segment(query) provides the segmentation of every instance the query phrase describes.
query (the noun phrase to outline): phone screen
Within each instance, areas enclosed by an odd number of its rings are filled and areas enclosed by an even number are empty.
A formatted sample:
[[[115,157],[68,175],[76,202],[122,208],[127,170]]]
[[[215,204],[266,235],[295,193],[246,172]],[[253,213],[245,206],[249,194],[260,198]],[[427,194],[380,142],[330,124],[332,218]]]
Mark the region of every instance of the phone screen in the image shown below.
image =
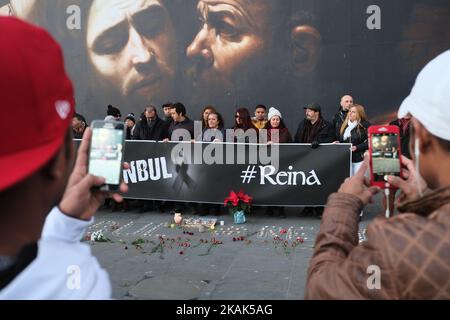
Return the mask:
[[[401,165],[400,160],[399,148],[398,141],[398,134],[394,133],[384,133],[382,134],[373,134],[371,139],[372,147],[372,164],[374,179],[375,182],[387,182],[387,176],[400,176]]]
[[[106,182],[105,183],[109,185],[119,185],[122,172],[122,165],[124,133],[123,127],[117,129],[113,123],[105,123],[103,128],[93,128],[93,134],[91,144],[89,167],[89,174],[105,178]]]

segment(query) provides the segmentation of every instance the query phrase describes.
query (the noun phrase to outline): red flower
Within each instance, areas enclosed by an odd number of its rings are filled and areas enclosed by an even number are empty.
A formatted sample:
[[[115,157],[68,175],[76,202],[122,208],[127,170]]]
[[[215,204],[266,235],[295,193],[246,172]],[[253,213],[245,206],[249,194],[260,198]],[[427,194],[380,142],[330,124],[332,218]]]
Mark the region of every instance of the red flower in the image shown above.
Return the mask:
[[[304,243],[304,239],[300,237],[298,237],[297,239],[297,243],[298,242],[302,244]]]
[[[244,202],[244,203],[249,204],[250,204],[253,199],[249,196],[247,195],[242,191],[240,191],[238,195],[238,198]]]
[[[242,198],[242,202],[243,200],[246,204],[250,204],[252,202],[253,198],[247,195],[246,195]]]
[[[234,205],[232,206],[236,206],[234,207],[238,206],[239,202],[239,198],[237,194],[233,191],[230,196],[232,204]]]
[[[250,212],[251,203],[253,199],[242,191],[238,193],[234,192],[236,191],[231,191],[229,197],[224,200],[224,204],[225,206],[230,208],[232,213],[234,213],[238,211],[244,211],[248,213]]]

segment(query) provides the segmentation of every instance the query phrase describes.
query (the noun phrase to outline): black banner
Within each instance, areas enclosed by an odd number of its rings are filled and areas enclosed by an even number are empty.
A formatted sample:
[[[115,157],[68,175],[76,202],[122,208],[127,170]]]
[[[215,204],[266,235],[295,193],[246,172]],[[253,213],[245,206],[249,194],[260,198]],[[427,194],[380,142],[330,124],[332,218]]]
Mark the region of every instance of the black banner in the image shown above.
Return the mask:
[[[222,203],[232,190],[237,192],[242,191],[254,198],[254,205],[275,206],[320,206],[325,204],[329,195],[337,191],[341,184],[349,175],[351,158],[350,157],[349,145],[323,145],[313,150],[310,145],[284,144],[278,146],[279,157],[274,148],[261,145],[244,145],[213,143],[214,144],[166,143],[128,141],[125,150],[125,160],[131,164],[131,169],[124,172],[124,180],[129,184],[130,190],[126,197],[133,199],[145,199],[208,203]],[[271,165],[261,160],[266,151],[272,159]],[[279,171],[275,170],[279,162]]]

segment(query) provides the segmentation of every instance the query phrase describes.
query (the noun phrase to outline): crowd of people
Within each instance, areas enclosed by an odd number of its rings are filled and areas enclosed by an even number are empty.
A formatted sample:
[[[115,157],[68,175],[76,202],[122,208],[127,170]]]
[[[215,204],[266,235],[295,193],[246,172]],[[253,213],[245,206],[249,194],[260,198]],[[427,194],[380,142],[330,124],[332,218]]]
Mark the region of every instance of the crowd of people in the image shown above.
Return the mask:
[[[87,167],[90,139],[93,133],[82,117],[74,117],[75,103],[73,86],[65,71],[62,49],[46,31],[16,19],[0,17],[0,34],[8,35],[9,39],[0,46],[0,59],[3,63],[0,75],[0,94],[9,118],[24,118],[34,108],[34,120],[44,124],[37,135],[33,126],[24,126],[20,135],[15,134],[16,123],[8,121],[1,139],[0,165],[0,299],[50,299],[57,300],[110,299],[112,294],[108,273],[100,265],[87,244],[80,243],[82,236],[93,222],[93,217],[107,197],[119,202],[124,201],[120,194],[101,191],[98,187],[105,183],[105,179],[87,174]],[[450,102],[450,50],[429,63],[419,75],[411,94],[404,100],[398,114],[402,120],[398,122],[403,132],[410,126],[410,141],[409,148],[412,160],[403,157],[403,177],[389,176],[388,182],[400,190],[396,205],[401,214],[390,219],[379,216],[368,226],[368,240],[358,244],[358,216],[362,209],[371,202],[380,189],[369,185],[365,176],[368,165],[368,156],[364,159],[355,175],[344,182],[336,193],[329,197],[309,269],[306,290],[306,299],[450,299],[448,284],[450,276],[449,246],[450,242],[450,141],[448,100]],[[365,131],[363,108],[349,104],[340,111],[347,114],[340,129],[331,127],[328,132],[340,132],[339,141],[343,142],[357,140],[353,137]],[[309,106],[306,110],[307,118],[299,137],[315,141],[312,133],[325,132],[326,125],[317,106]],[[179,104],[170,109],[173,121],[168,128],[191,125],[183,106]],[[236,127],[254,127],[247,110],[241,108],[236,114]],[[85,126],[82,141],[75,156],[71,120],[81,132]],[[270,125],[276,127],[281,115],[272,109],[269,113],[272,117]],[[117,120],[122,116],[111,106],[107,116]],[[209,115],[207,124],[221,121]],[[77,272],[82,274],[77,281],[69,281]],[[121,183],[120,192],[127,193],[128,187]],[[354,154],[359,152],[360,145],[353,145]],[[155,110],[147,109],[147,113],[152,119]],[[369,272],[375,268],[379,272],[372,276]],[[46,81],[41,80],[45,69]],[[130,166],[124,162],[124,170]]]
[[[351,144],[352,158],[351,175],[356,174],[363,162],[365,154],[369,147],[368,138],[368,130],[370,123],[367,118],[365,108],[359,104],[355,104],[352,95],[344,95],[340,101],[339,110],[330,121],[324,119],[321,106],[317,102],[304,107],[305,117],[300,123],[294,136],[285,124],[281,111],[273,107],[269,109],[264,105],[256,105],[253,118],[248,108],[238,108],[235,113],[235,121],[231,129],[244,131],[253,130],[257,137],[260,130],[267,130],[267,144],[284,143],[310,144],[314,150],[322,144],[337,143],[346,143]],[[158,108],[152,105],[146,106],[138,119],[134,114],[128,114],[125,119],[128,140],[136,140],[165,142],[174,141],[172,135],[176,129],[185,129],[190,133],[192,141],[203,142],[231,142],[226,140],[224,117],[211,105],[205,107],[196,121],[201,121],[203,131],[201,136],[194,137],[194,122],[188,115],[186,107],[181,103],[169,103],[163,105],[158,113]],[[74,114],[72,126],[75,138],[81,139],[83,130],[87,127],[85,118],[78,114]],[[403,140],[409,140],[409,117],[391,123],[401,127],[401,135]],[[105,120],[121,121],[122,115],[120,109],[109,104]],[[322,217],[323,207],[307,207],[302,211],[301,216],[313,216]],[[284,208],[268,208],[267,213],[273,216],[274,209],[279,212],[279,216],[284,217]],[[156,208],[152,205],[144,205],[139,211],[146,212]],[[207,214],[209,210],[197,210],[202,215]],[[164,211],[165,207],[156,206]],[[402,150],[407,150],[407,143]],[[125,204],[125,208],[129,209],[129,205]],[[221,210],[215,210],[216,214]]]

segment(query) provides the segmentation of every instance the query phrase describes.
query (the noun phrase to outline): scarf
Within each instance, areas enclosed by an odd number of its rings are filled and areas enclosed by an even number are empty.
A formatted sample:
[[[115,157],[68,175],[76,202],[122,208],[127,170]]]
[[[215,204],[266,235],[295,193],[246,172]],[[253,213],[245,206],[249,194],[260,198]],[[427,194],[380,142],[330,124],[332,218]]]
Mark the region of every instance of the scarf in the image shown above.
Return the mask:
[[[348,125],[344,133],[343,140],[345,141],[350,139],[351,137],[351,133],[358,125],[358,121],[352,122],[349,119],[348,124]]]

